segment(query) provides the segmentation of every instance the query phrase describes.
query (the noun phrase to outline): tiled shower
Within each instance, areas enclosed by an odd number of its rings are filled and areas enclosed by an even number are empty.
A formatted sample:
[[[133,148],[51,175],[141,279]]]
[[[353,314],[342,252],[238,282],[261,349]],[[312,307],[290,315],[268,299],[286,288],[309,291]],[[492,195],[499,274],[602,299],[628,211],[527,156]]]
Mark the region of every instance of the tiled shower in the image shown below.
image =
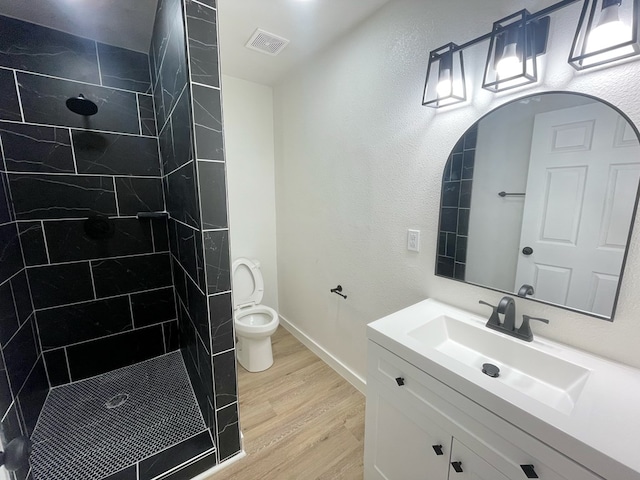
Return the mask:
[[[11,474],[17,479],[188,479],[240,452],[235,355],[229,264],[226,192],[215,8],[214,1],[160,0],[155,14],[154,35],[147,55],[0,15],[0,295],[0,405],[2,446],[20,435],[31,436],[34,446],[30,465]],[[65,101],[80,94],[97,103],[98,113],[90,117],[76,114],[65,108]]]

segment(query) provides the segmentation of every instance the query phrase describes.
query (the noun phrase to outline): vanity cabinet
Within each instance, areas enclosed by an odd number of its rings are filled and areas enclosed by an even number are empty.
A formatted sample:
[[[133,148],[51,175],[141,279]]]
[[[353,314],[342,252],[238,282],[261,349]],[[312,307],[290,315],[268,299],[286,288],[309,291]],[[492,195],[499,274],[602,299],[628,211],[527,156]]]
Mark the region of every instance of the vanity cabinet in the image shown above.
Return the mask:
[[[525,480],[530,477],[546,480],[603,480],[598,476],[464,396],[374,342],[369,341],[365,441],[365,480]]]

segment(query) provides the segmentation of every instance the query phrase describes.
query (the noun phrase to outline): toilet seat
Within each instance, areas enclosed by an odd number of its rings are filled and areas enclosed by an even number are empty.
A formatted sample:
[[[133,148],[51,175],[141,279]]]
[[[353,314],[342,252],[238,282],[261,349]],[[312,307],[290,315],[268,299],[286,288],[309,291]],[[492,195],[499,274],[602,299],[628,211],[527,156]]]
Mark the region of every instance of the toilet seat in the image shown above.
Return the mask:
[[[236,310],[235,319],[236,331],[239,335],[251,338],[270,336],[274,333],[278,326],[277,313],[272,308],[262,305],[253,306]]]
[[[259,305],[263,298],[264,288],[264,281],[260,269],[260,263],[244,258],[239,258],[234,261],[232,266],[233,276],[234,302],[234,308],[239,309],[255,305]],[[249,272],[242,273],[243,268]]]

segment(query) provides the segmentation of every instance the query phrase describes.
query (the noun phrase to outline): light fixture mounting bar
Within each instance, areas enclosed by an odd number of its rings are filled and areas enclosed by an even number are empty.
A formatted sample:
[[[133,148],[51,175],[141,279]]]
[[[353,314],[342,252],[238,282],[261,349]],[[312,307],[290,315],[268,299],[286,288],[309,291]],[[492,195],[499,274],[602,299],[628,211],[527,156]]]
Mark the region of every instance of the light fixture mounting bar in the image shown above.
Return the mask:
[[[528,17],[528,22],[532,22],[538,19],[538,18],[546,16],[552,13],[565,7],[575,3],[582,0],[562,0],[555,4],[545,8],[537,12],[531,13]],[[467,42],[456,47],[456,51],[459,50],[463,50],[467,48],[487,40],[491,40],[492,32],[488,33],[468,41]]]

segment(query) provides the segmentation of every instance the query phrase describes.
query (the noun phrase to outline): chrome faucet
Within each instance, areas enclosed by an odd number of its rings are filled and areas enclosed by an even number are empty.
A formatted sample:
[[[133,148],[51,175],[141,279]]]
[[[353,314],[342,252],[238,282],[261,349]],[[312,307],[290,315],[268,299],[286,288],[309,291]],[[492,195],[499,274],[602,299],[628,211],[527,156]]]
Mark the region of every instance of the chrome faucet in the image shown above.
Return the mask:
[[[516,329],[515,324],[516,314],[515,303],[513,298],[506,296],[500,300],[499,304],[495,306],[483,301],[479,301],[480,304],[487,305],[493,309],[492,313],[486,324],[487,327],[501,332],[522,340],[529,342],[533,341],[533,334],[530,327],[530,320],[536,320],[548,324],[549,320],[543,318],[539,318],[523,315],[523,319],[520,327]],[[500,318],[501,314],[504,317],[502,322]]]

